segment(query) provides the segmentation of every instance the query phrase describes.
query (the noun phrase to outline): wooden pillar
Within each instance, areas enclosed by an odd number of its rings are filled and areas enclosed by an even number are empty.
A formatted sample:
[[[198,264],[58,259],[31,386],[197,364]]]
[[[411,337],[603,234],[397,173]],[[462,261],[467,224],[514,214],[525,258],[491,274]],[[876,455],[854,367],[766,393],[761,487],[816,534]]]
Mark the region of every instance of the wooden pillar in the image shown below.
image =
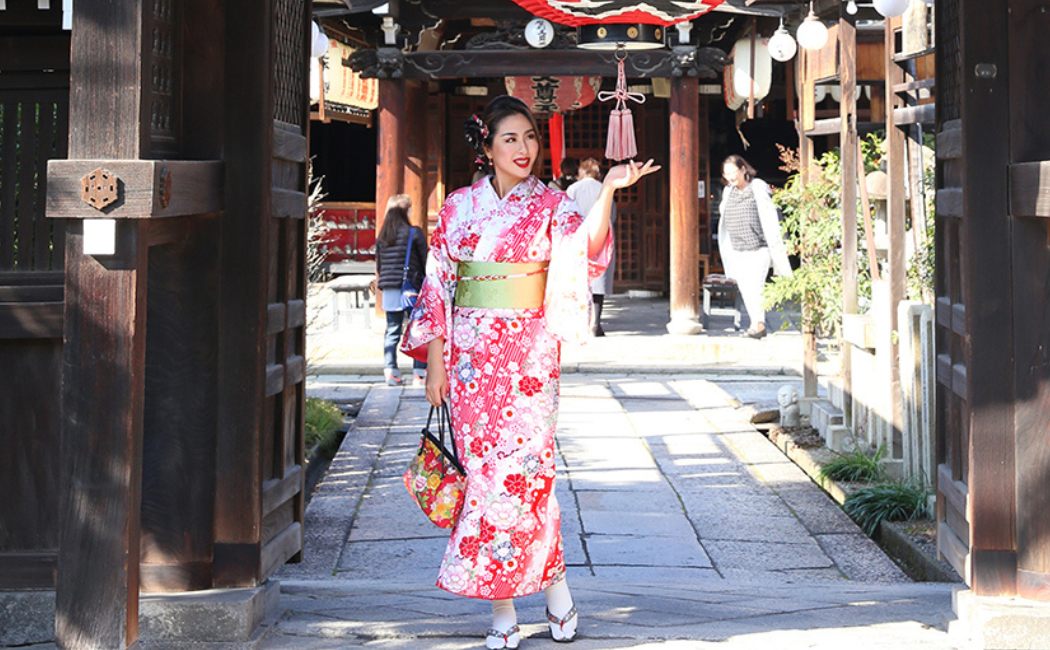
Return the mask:
[[[83,220],[71,220],[67,231],[62,398],[63,413],[61,464],[64,483],[60,507],[62,526],[57,566],[56,637],[57,647],[122,649],[136,644],[138,635],[139,539],[145,350],[147,242],[138,222],[116,222],[116,255],[101,257],[83,254]],[[81,0],[74,15],[71,61],[70,159],[138,159],[143,153],[147,136],[143,131],[143,80],[150,77],[142,68],[144,5],[142,0],[115,4],[98,0]],[[83,216],[99,216],[93,207],[83,204]]]
[[[799,133],[799,157],[803,186],[810,180],[813,157],[813,142],[806,132],[814,124],[814,81],[807,72],[808,55],[806,50],[800,48],[799,55],[796,59],[798,66],[798,77],[801,90],[799,97],[799,118],[797,122]],[[814,329],[808,322],[810,318],[804,305],[802,332],[804,348],[803,353],[803,396],[807,398],[816,398],[818,394],[818,377],[817,373],[818,355],[816,336]],[[802,264],[806,264],[805,228],[801,234],[803,246]],[[804,215],[803,220],[812,218]]]
[[[382,225],[385,215],[385,207],[389,198],[404,191],[405,177],[406,88],[404,79],[380,79],[379,84],[379,97],[377,127],[376,210],[377,217],[376,224],[377,234]]]
[[[670,226],[670,267],[671,283],[669,332],[673,334],[694,335],[703,331],[699,321],[699,202],[697,194],[697,182],[699,171],[698,111],[699,107],[698,82],[697,78],[684,76],[672,77],[670,105]]]
[[[896,50],[894,30],[899,29],[902,22],[900,18],[887,18],[884,32],[886,75],[885,92],[886,104],[887,194],[887,213],[889,245],[885,278],[888,284],[889,304],[885,306],[889,311],[890,331],[897,331],[897,306],[906,296],[906,277],[907,273],[905,232],[906,204],[906,188],[905,169],[906,163],[905,132],[894,124],[894,110],[902,106],[902,100],[893,87],[904,82],[904,71],[893,57]],[[882,363],[888,364],[889,389],[887,406],[892,427],[892,445],[902,439],[902,399],[900,389],[900,375],[898,363],[898,344],[890,342],[890,349],[886,355],[879,354]],[[889,457],[897,457],[897,449],[889,451]]]
[[[237,278],[237,282],[221,282],[220,293],[219,392],[215,528],[214,587],[255,587],[261,581],[262,478],[264,451],[260,440],[265,418],[261,407],[265,392],[265,358],[260,352],[267,299],[266,275],[260,272],[269,253],[268,244],[273,209],[271,191],[273,138],[272,3],[259,4],[253,0],[230,0],[226,4],[224,122],[226,150],[226,208],[222,218],[221,270],[224,278]],[[252,234],[240,238],[238,232]]]
[[[58,648],[96,648],[121,649],[135,645],[138,637],[139,537],[145,348],[147,245],[137,223],[117,222],[118,255],[103,259],[83,254],[83,221],[72,221],[67,232],[64,345],[62,475],[65,482],[61,510],[63,522],[57,571],[56,638]]]
[[[412,204],[411,223],[425,229],[427,221],[427,202],[429,194],[427,170],[428,154],[428,128],[405,128],[404,193],[411,198]],[[413,124],[426,125],[430,123],[428,116],[428,95],[426,81],[417,81],[406,84],[406,118],[412,120]]]
[[[1044,208],[1036,219],[1033,210],[1022,211],[1015,200],[1011,225],[1013,233],[1013,305],[1016,397],[1017,555],[1017,593],[1024,598],[1050,601],[1050,491],[1046,488],[1050,475],[1050,429],[1047,425],[1050,408],[1050,371],[1046,363],[1050,342],[1050,324],[1047,320],[1050,292],[1046,278],[1050,276],[1050,255],[1046,246],[1050,212]],[[1050,96],[1044,77],[1050,63],[1045,41],[1050,25],[1050,16],[1039,3],[1028,0],[1009,2],[1010,99],[1011,193],[1013,197],[1026,197],[1031,205],[1050,181],[1050,123],[1040,117],[1040,107],[1045,107]]]
[[[839,46],[839,79],[841,91],[840,107],[841,127],[840,137],[841,165],[842,247],[842,311],[844,315],[858,313],[858,269],[857,204],[858,178],[863,179],[863,169],[858,169],[858,141],[856,112],[856,33],[855,18],[840,7],[838,42]],[[841,352],[841,376],[843,393],[849,397],[844,401],[845,422],[851,422],[852,398],[852,380],[851,345],[844,343],[840,346]]]

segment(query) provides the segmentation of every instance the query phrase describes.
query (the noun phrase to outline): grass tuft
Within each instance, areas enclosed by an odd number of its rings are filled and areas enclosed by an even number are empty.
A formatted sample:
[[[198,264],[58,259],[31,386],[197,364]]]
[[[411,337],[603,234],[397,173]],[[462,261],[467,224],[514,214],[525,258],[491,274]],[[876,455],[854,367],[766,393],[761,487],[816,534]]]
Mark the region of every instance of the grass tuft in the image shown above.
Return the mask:
[[[882,521],[906,521],[925,518],[929,515],[927,506],[930,490],[919,481],[910,480],[883,483],[858,490],[849,496],[843,505],[843,509],[870,536],[877,531]]]
[[[305,444],[308,449],[312,449],[316,446],[321,454],[330,459],[334,456],[341,441],[340,431],[344,423],[342,412],[334,403],[315,398],[308,398],[306,402],[305,425]]]
[[[885,479],[885,469],[880,462],[885,454],[885,446],[881,445],[872,454],[859,448],[843,453],[837,453],[835,458],[821,467],[819,473],[822,478],[836,481],[855,482],[877,482]]]

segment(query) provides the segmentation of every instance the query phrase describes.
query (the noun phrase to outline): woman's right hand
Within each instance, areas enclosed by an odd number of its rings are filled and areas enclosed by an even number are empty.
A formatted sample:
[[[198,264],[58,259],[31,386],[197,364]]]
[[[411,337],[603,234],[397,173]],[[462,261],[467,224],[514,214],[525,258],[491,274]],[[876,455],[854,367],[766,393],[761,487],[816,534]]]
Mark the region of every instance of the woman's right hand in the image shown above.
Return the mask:
[[[444,362],[444,339],[435,339],[428,344],[428,360],[426,380],[426,397],[428,402],[434,406],[441,406],[445,401],[449,393],[448,379]]]

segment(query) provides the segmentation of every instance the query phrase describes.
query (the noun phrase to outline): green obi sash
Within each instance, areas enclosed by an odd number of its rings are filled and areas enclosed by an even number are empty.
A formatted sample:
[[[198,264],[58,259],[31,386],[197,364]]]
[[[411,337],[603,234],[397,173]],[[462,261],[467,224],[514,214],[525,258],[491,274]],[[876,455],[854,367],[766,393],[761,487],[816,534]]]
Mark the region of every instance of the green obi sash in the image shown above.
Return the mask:
[[[542,307],[546,283],[548,262],[522,263],[482,262],[459,262],[457,268],[457,283],[454,305],[458,307],[524,309],[537,309]]]

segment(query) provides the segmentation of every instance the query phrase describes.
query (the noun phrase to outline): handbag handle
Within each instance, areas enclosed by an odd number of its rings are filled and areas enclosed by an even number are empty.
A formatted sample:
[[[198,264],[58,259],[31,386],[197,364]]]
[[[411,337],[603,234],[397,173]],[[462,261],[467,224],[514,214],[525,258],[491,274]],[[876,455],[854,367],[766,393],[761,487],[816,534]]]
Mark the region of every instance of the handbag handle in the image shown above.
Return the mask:
[[[438,423],[438,434],[436,438],[440,450],[444,458],[450,462],[462,475],[466,474],[459,457],[452,429],[450,410],[446,402],[439,407],[431,406],[426,426],[423,432],[434,438],[430,428],[435,410],[439,410]],[[448,429],[451,446],[451,451],[446,447],[444,439],[446,424]]]
[[[412,250],[412,242],[414,234],[414,229],[410,224],[410,229],[408,241],[406,247],[406,255],[405,257],[402,284],[403,286],[407,279],[410,268],[410,258]]]

